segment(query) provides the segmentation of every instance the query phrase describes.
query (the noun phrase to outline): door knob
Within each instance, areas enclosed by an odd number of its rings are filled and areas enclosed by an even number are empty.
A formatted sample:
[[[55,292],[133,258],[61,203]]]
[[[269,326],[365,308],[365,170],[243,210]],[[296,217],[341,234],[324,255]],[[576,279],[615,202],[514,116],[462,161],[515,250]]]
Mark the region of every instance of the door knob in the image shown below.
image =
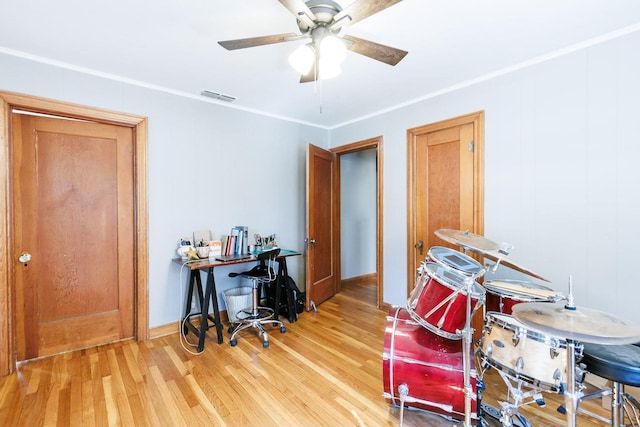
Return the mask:
[[[22,253],[18,259],[19,262],[24,263],[29,263],[27,262],[31,261],[32,257],[30,253],[25,252],[23,253]]]
[[[420,240],[413,246],[419,250],[421,256],[423,253],[423,247],[424,245],[422,240]]]

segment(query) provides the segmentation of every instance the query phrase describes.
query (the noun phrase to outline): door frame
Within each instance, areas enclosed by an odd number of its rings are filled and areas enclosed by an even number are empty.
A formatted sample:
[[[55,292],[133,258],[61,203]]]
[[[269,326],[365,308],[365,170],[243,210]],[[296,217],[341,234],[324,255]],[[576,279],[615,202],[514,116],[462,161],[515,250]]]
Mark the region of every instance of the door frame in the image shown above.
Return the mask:
[[[340,200],[341,196],[340,181],[340,159],[341,155],[347,154],[374,148],[376,149],[377,169],[376,177],[377,181],[377,216],[376,220],[377,236],[376,255],[377,295],[377,308],[380,309],[384,308],[383,297],[384,286],[383,279],[383,183],[383,136],[379,136],[330,149],[336,156],[336,165],[335,169],[337,188],[334,198],[336,209],[334,213],[334,218],[336,226],[335,234],[336,248],[337,253],[336,260],[337,273],[339,276],[337,283],[337,292],[341,292],[341,246],[340,233],[341,229],[340,216]]]
[[[11,166],[10,162],[11,144],[11,122],[12,110],[16,109],[74,119],[80,119],[132,128],[134,137],[134,219],[135,223],[134,250],[135,275],[134,292],[134,332],[136,341],[143,341],[149,339],[148,278],[148,177],[147,151],[148,141],[148,121],[146,117],[122,113],[37,97],[9,92],[0,91],[0,211],[4,214],[0,222],[0,377],[15,372],[16,359],[15,330],[15,318],[14,267],[12,239],[13,226],[11,198],[12,183],[10,177]]]
[[[472,123],[474,131],[474,171],[473,208],[474,216],[472,233],[484,235],[484,110],[459,116],[407,130],[407,269],[407,298],[414,286],[417,268],[414,253],[415,220],[416,222],[415,207],[416,182],[415,178],[416,170],[416,147],[418,136],[423,134]]]

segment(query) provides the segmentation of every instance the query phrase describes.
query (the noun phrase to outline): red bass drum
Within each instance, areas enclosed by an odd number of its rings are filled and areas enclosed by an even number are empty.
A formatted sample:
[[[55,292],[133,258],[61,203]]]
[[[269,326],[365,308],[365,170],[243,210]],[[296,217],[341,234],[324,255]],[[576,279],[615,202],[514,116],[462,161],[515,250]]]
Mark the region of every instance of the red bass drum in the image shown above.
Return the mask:
[[[383,367],[384,397],[394,404],[401,404],[404,400],[404,405],[418,408],[457,419],[464,419],[465,414],[463,357],[461,340],[451,340],[430,331],[414,321],[407,310],[401,307],[393,307],[387,319],[384,342]],[[474,357],[470,357],[471,369],[471,383],[474,397],[476,394],[476,374]],[[477,419],[477,401],[471,400],[472,419]]]

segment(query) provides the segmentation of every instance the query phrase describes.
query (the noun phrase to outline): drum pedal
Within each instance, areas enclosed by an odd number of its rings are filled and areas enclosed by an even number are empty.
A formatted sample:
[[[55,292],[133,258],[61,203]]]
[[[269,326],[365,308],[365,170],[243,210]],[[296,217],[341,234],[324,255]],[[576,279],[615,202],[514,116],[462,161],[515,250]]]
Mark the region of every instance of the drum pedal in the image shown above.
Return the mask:
[[[546,405],[544,398],[541,393],[535,393],[533,397],[536,403],[539,407],[545,407]]]

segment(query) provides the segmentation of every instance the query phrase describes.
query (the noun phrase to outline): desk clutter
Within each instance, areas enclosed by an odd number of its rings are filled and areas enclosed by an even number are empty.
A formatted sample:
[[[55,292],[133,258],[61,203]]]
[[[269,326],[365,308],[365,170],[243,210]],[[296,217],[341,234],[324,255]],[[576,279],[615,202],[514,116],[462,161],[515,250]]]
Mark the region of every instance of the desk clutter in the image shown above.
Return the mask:
[[[266,237],[262,237],[259,233],[254,233],[254,242],[250,242],[248,226],[235,226],[230,229],[229,234],[221,235],[219,239],[213,239],[212,234],[210,230],[205,230],[195,231],[191,237],[184,237],[179,240],[177,251],[178,255],[184,260],[192,260],[209,258],[222,260],[222,261],[241,258],[244,256],[258,253],[262,251],[277,248],[276,234],[272,234]]]
[[[631,344],[640,342],[640,326],[607,313],[574,305],[572,283],[569,279],[569,294],[565,296],[545,286],[523,281],[503,280],[479,282],[487,271],[495,272],[500,264],[544,281],[543,277],[520,265],[510,258],[506,247],[469,232],[442,229],[434,231],[437,236],[446,242],[461,248],[462,252],[447,247],[433,246],[418,270],[416,285],[404,307],[393,307],[388,316],[384,339],[383,366],[384,397],[393,404],[441,415],[450,420],[461,420],[460,426],[532,426],[518,410],[524,405],[545,406],[544,393],[564,395],[564,404],[557,410],[566,416],[566,426],[576,427],[580,401],[612,394],[611,426],[640,425],[640,403],[622,390],[624,385],[640,386],[640,347]],[[483,376],[490,369],[495,369],[505,383],[505,391],[498,394],[507,398],[496,407],[482,403]],[[589,372],[613,381],[612,389],[603,388],[596,393],[584,394],[584,378]],[[480,337],[474,336],[471,323],[478,318],[483,322]],[[483,265],[468,255],[467,250],[493,262]],[[586,416],[596,416],[583,410]]]
[[[172,261],[189,270],[187,282],[184,312],[182,319],[180,332],[185,340],[190,331],[198,337],[198,343],[193,345],[199,353],[203,351],[207,329],[215,327],[218,344],[223,343],[223,329],[214,272],[216,266],[238,267],[228,275],[233,278],[239,276],[249,279],[253,286],[243,286],[223,292],[221,296],[226,304],[229,321],[230,345],[235,346],[237,334],[249,328],[255,328],[263,339],[263,347],[268,347],[268,334],[263,325],[279,326],[281,333],[287,330],[279,318],[282,314],[293,324],[304,306],[304,295],[297,287],[294,280],[289,276],[286,261],[287,257],[301,255],[296,251],[277,248],[275,234],[263,239],[259,234],[254,234],[255,244],[249,242],[248,226],[236,226],[231,229],[229,234],[213,241],[210,230],[194,232],[192,237],[184,237],[179,240],[177,252],[181,257]],[[246,269],[245,263],[255,263],[254,268]],[[206,282],[203,287],[201,273],[206,273]],[[209,312],[210,306],[214,312]]]

